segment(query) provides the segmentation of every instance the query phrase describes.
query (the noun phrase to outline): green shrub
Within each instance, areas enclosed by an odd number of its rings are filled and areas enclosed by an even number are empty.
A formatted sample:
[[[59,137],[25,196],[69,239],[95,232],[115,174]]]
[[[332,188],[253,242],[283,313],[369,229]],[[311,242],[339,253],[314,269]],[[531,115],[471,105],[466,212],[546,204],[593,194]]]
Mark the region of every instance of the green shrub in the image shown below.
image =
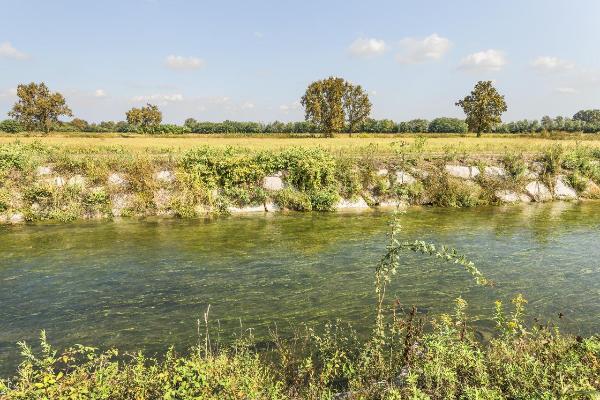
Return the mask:
[[[22,170],[26,168],[30,160],[30,158],[25,146],[18,144],[7,144],[5,145],[0,145],[0,170],[6,170],[13,169]]]
[[[293,147],[284,150],[279,156],[279,165],[282,169],[287,171],[287,182],[291,184],[300,191],[311,191],[329,187],[335,185],[335,179],[336,163],[331,153],[326,150],[319,148]]]
[[[340,196],[333,190],[329,189],[324,189],[322,190],[314,191],[309,193],[311,204],[311,209],[315,211],[331,211],[335,210],[335,206],[340,199]]]
[[[0,132],[11,133],[18,133],[24,131],[24,129],[17,120],[7,119],[0,122]]]
[[[283,209],[286,209],[298,211],[312,211],[312,204],[310,196],[308,194],[289,188],[285,188],[274,193],[274,199],[276,204]]]

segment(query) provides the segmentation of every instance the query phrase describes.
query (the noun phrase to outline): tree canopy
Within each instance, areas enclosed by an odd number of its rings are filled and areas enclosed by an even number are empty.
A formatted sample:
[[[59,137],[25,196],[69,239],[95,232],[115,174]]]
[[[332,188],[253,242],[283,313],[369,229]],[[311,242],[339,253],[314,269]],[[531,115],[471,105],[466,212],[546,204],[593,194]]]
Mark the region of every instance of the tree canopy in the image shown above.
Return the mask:
[[[153,132],[160,124],[162,120],[162,114],[156,105],[148,104],[146,106],[138,108],[133,108],[126,113],[127,123],[135,127],[135,129],[141,132]]]
[[[20,84],[17,88],[17,95],[19,99],[8,114],[20,123],[27,131],[42,130],[47,133],[51,130],[52,124],[57,122],[60,115],[72,116],[72,110],[67,106],[64,96],[57,92],[52,93],[43,82],[38,84],[33,82],[29,84]]]
[[[478,137],[483,132],[490,131],[495,125],[501,123],[501,114],[507,110],[507,106],[503,95],[500,95],[493,85],[491,81],[479,81],[469,95],[456,102],[455,105],[462,107],[466,115],[466,122],[470,131],[476,132]]]
[[[323,80],[316,81],[310,84],[301,99],[301,103],[305,110],[305,119],[317,126],[318,130],[330,136],[334,133],[341,132],[346,126],[349,132],[355,131],[369,116],[371,109],[371,104],[367,94],[360,85],[354,85],[339,77],[330,77]]]
[[[588,123],[596,124],[600,124],[600,109],[591,109],[587,110],[581,110],[574,114],[573,119],[576,120],[582,121]]]

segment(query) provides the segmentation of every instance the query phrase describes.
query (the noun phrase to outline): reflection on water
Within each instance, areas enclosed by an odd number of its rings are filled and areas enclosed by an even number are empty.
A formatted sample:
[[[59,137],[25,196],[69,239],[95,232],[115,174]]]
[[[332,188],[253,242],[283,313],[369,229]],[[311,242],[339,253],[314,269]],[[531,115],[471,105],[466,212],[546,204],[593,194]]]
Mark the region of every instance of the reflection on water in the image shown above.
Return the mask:
[[[20,340],[35,341],[41,329],[46,329],[52,343],[61,346],[77,343],[161,352],[172,343],[183,349],[196,341],[196,320],[211,303],[211,317],[226,331],[238,330],[240,322],[261,337],[276,323],[281,332],[292,324],[311,323],[339,318],[364,331],[371,321],[373,305],[373,268],[384,250],[390,213],[278,214],[224,218],[210,221],[155,220],[32,225],[0,228],[0,373],[14,369],[17,353],[15,343]],[[600,203],[555,203],[551,204],[469,209],[413,209],[402,217],[406,239],[425,239],[454,246],[475,260],[480,270],[498,284],[494,289],[475,287],[465,272],[452,265],[441,265],[421,256],[408,255],[391,288],[389,299],[398,298],[404,305],[416,304],[422,312],[434,314],[452,309],[452,300],[460,295],[467,300],[475,323],[483,332],[491,328],[490,316],[494,299],[508,300],[520,291],[529,301],[529,315],[555,320],[559,311],[566,316],[559,322],[563,330],[585,334],[600,332]]]

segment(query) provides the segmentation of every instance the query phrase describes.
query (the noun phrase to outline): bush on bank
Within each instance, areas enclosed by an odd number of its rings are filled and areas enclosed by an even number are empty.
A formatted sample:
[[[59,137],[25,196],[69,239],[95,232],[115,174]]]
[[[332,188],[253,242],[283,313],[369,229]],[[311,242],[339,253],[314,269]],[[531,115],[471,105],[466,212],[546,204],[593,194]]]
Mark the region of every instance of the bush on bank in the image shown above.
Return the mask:
[[[385,296],[387,286],[401,266],[403,252],[411,251],[444,260],[464,268],[481,286],[490,284],[471,262],[454,250],[421,241],[401,242],[397,240],[398,225],[394,225],[387,251],[375,270],[375,290],[376,298],[372,333],[363,338],[339,322],[326,324],[319,329],[301,329],[289,338],[274,334],[269,348],[259,350],[251,333],[239,337],[231,345],[212,342],[208,322],[205,333],[198,337],[198,345],[182,356],[171,350],[158,359],[145,357],[141,354],[121,355],[115,349],[102,352],[90,347],[79,345],[60,352],[50,346],[43,331],[41,337],[41,351],[37,353],[24,343],[20,343],[23,359],[14,378],[0,380],[0,398],[9,400],[24,399],[180,399],[391,399],[552,399],[556,398],[595,399],[600,395],[600,339],[596,336],[585,338],[561,334],[553,324],[526,324],[526,300],[519,294],[512,299],[512,310],[507,313],[501,301],[496,302],[495,312],[496,334],[487,342],[478,339],[470,325],[466,301],[456,298],[454,313],[428,318],[419,314],[414,307],[405,310],[398,301],[389,303]]]
[[[533,180],[542,181],[551,191],[559,176],[583,197],[600,197],[600,152],[593,148],[581,146],[567,149],[561,146],[550,147],[534,159],[526,160],[519,154],[506,154],[494,159],[469,159],[450,151],[445,154],[430,157],[423,153],[424,141],[418,140],[407,146],[393,146],[385,152],[369,147],[350,154],[309,147],[293,147],[278,151],[253,151],[241,148],[197,147],[181,153],[168,150],[150,150],[142,152],[129,152],[120,147],[70,148],[16,143],[0,145],[0,218],[5,222],[16,215],[15,219],[34,220],[53,219],[67,221],[82,218],[98,218],[116,216],[170,215],[188,217],[225,213],[234,208],[260,206],[301,211],[329,211],[335,209],[340,200],[364,201],[369,205],[396,204],[401,201],[413,204],[462,207],[499,203],[498,191],[523,193],[526,185]],[[451,174],[445,167],[449,164],[465,164],[484,172],[489,164],[504,171],[502,176],[482,173],[471,179],[464,179]],[[269,175],[281,180],[282,187],[273,189],[263,185]]]

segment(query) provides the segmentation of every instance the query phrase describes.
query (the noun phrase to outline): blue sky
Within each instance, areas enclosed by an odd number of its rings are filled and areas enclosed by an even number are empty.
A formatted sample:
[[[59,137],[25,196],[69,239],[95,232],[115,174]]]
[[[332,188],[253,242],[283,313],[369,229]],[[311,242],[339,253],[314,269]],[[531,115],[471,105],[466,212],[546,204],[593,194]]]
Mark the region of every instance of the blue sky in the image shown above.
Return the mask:
[[[408,1],[253,1],[113,0],[94,1],[0,0],[3,18],[0,27],[0,119],[15,101],[14,91],[19,82],[44,81],[53,90],[62,91],[76,116],[92,121],[124,119],[126,109],[149,102],[160,105],[166,122],[181,122],[189,116],[201,120],[299,120],[304,117],[298,101],[309,82],[332,75],[340,76],[363,86],[372,95],[373,117],[401,120],[463,115],[453,102],[467,93],[478,79],[492,79],[506,97],[509,108],[503,119],[539,118],[543,115],[570,115],[582,108],[600,108],[600,31],[597,22],[600,12],[600,0]]]

